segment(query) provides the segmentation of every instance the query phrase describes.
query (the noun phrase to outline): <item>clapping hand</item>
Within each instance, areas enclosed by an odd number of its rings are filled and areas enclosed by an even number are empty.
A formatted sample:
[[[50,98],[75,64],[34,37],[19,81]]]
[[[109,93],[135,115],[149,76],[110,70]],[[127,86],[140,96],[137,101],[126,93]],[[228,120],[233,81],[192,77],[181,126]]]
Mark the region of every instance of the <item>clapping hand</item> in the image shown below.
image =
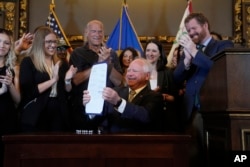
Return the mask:
[[[6,75],[0,75],[0,81],[3,85],[4,84],[8,86],[12,86],[10,85],[13,84],[13,76],[11,72],[11,70],[10,72],[7,68],[6,73]]]
[[[55,65],[52,70],[53,70],[52,80],[53,79],[55,79],[55,81],[58,81],[59,77],[58,71],[59,73],[59,67],[60,61],[58,61]]]
[[[197,52],[196,45],[192,40],[188,34],[184,34],[180,37],[179,42],[182,47],[183,45],[185,56],[188,52],[189,54],[189,55],[193,57],[195,56]]]
[[[72,66],[74,65],[71,65],[65,76],[65,80],[71,80],[73,78],[77,71],[78,70],[77,67]]]
[[[0,75],[0,82],[2,83],[2,87],[0,89],[0,94],[2,94],[6,92],[7,92],[7,87],[10,87],[13,83],[13,76],[11,72],[11,70],[10,72],[7,68],[6,73],[6,75]]]
[[[100,47],[102,48],[98,51],[101,51],[98,53],[99,57],[98,62],[102,62],[105,61],[110,60],[110,58],[111,48],[107,48],[103,46],[104,47]]]

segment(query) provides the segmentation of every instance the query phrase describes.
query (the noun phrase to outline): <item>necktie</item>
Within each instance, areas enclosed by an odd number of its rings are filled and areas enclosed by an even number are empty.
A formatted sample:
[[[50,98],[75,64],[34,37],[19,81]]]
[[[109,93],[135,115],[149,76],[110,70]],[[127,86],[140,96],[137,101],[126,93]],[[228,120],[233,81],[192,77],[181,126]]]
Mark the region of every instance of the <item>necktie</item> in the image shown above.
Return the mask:
[[[128,101],[131,102],[134,97],[136,93],[134,90],[132,90],[129,92],[129,96]]]
[[[196,47],[198,50],[203,52],[203,49],[205,46],[201,44],[197,44],[199,45],[196,45]]]
[[[198,93],[197,95],[196,93],[195,98],[194,105],[197,110],[201,109],[200,108],[200,101]]]
[[[199,110],[200,106],[200,101],[198,93],[196,93],[195,98],[194,105],[197,110]],[[196,44],[196,48],[200,51],[203,52],[204,50],[205,45],[199,44],[197,46]]]

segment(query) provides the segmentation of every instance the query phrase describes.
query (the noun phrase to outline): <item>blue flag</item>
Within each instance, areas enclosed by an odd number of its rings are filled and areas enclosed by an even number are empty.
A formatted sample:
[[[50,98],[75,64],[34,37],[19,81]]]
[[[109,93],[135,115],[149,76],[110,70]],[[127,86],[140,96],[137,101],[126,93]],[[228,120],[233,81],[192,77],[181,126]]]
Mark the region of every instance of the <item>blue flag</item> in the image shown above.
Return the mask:
[[[142,56],[143,52],[143,49],[141,44],[137,36],[136,32],[132,23],[129,17],[127,9],[127,5],[123,4],[121,15],[121,16],[116,25],[113,31],[109,37],[106,44],[108,45],[106,46],[113,48],[111,49],[117,50],[119,51],[124,49],[127,47],[132,47],[134,48],[141,53]]]

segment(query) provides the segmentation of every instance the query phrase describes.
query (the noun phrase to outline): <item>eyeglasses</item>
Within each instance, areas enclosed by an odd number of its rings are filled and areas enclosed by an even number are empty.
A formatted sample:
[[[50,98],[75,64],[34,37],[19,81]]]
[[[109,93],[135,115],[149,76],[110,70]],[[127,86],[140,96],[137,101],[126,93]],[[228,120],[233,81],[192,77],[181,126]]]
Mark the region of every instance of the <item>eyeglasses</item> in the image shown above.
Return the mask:
[[[65,51],[68,50],[64,47],[57,47],[57,51]]]
[[[45,43],[50,45],[53,44],[57,45],[58,41],[56,40],[45,40]]]

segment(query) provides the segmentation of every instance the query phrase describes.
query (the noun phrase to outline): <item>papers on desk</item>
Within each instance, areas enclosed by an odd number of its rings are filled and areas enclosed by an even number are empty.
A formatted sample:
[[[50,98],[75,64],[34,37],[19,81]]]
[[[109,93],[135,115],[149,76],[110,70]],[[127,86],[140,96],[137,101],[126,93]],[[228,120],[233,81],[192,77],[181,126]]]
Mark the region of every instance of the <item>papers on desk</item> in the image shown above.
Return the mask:
[[[86,104],[86,114],[101,114],[102,110],[103,110],[104,100],[102,97],[102,92],[104,88],[105,87],[106,87],[107,68],[107,64],[105,63],[100,63],[102,64],[97,64],[92,67],[90,76],[88,84],[88,90],[91,97],[91,98],[90,102]]]

